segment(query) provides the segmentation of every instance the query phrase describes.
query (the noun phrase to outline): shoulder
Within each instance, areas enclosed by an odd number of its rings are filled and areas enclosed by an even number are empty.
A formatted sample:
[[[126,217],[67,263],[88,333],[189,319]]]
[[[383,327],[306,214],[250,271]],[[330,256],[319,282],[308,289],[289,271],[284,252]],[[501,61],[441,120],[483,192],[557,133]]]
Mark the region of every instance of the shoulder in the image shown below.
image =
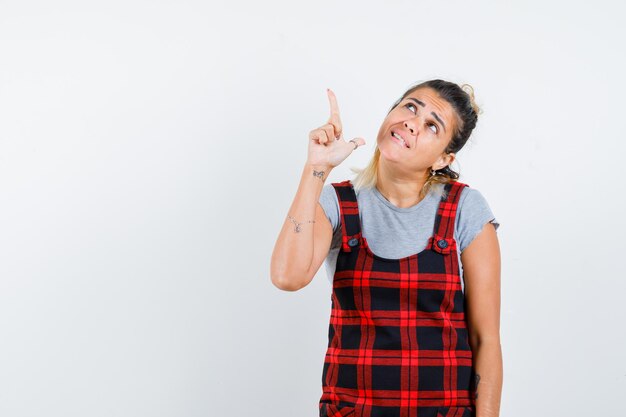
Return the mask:
[[[330,203],[334,203],[335,205],[339,206],[339,195],[344,199],[350,199],[353,193],[358,198],[362,193],[368,189],[359,189],[353,186],[349,180],[343,180],[345,181],[334,182],[325,184],[322,189],[321,193],[320,198]]]
[[[323,186],[321,194],[321,197],[327,198],[331,197],[332,199],[333,197],[336,202],[337,198],[335,188],[334,188],[332,183],[328,183]]]
[[[458,209],[467,211],[472,210],[488,207],[488,203],[486,199],[482,193],[477,189],[473,188],[469,186],[462,187],[462,189],[458,204]]]
[[[332,225],[335,232],[337,232],[341,224],[341,216],[339,200],[340,197],[344,201],[356,198],[359,206],[368,206],[372,197],[372,192],[370,188],[357,188],[353,186],[349,180],[328,183],[323,186],[320,196],[319,202]]]
[[[339,216],[339,207],[338,198],[335,189],[332,184],[325,184],[322,189],[319,200],[319,202],[334,227],[336,227],[336,221]]]
[[[485,196],[477,189],[467,186],[462,189],[457,208],[455,231],[459,241],[461,251],[471,243],[487,222],[491,222],[497,231],[499,224]]]
[[[341,224],[339,198],[338,193],[342,193],[347,192],[347,188],[343,188],[349,186],[348,181],[343,181],[342,182],[326,183],[323,187],[320,195],[319,202],[333,227],[334,232],[338,231]]]

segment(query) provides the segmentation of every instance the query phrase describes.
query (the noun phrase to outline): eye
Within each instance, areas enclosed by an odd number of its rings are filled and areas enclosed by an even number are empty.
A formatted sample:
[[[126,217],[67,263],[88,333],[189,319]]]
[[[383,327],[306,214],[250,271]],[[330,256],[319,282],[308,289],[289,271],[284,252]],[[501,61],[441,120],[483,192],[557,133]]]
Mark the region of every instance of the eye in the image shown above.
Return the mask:
[[[431,122],[427,124],[430,125],[428,126],[434,127],[433,131],[436,135],[437,134],[439,133],[439,129],[437,125]],[[415,111],[411,110],[415,115],[416,113],[417,107],[412,103],[408,103],[403,107],[407,108],[412,107],[416,110]]]

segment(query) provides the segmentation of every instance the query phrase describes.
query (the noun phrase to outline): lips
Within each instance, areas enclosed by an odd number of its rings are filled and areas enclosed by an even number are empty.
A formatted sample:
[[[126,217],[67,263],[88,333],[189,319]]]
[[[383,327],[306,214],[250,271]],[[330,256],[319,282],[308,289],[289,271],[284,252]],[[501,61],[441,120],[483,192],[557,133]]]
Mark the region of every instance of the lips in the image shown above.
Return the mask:
[[[391,135],[392,139],[403,145],[407,148],[409,148],[408,142],[406,140],[400,133],[393,131],[391,131]],[[404,143],[394,136],[394,133],[398,136],[402,137],[402,139],[404,142]]]

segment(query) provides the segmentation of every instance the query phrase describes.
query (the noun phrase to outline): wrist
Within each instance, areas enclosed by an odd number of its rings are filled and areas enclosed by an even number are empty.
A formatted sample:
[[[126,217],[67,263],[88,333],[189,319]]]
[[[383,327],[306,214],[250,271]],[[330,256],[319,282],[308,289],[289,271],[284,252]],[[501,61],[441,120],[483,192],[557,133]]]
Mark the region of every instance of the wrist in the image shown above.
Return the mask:
[[[333,167],[329,165],[319,164],[313,164],[308,162],[305,164],[305,168],[317,170],[315,171],[323,171],[326,173],[330,172],[334,167]]]
[[[303,178],[314,179],[319,183],[324,184],[330,173],[333,167],[327,165],[313,164],[307,162],[304,167],[303,172]]]

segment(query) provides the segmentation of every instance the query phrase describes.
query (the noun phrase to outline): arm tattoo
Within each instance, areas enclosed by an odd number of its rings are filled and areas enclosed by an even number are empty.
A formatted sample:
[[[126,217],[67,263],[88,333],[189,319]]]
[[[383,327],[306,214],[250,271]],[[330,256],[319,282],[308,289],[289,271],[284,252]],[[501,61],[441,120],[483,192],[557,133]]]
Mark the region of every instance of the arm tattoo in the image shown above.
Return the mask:
[[[324,177],[325,171],[316,171],[314,168],[313,172],[313,176],[320,178],[323,182],[324,181]]]
[[[478,391],[477,393],[478,386],[480,379],[480,375],[476,373],[474,379],[474,398],[477,399],[478,397]]]
[[[294,223],[294,231],[298,234],[301,230],[300,224],[301,225],[306,222],[298,222],[292,217],[288,215],[287,217]],[[315,223],[315,221],[314,220],[310,220],[305,223]]]

